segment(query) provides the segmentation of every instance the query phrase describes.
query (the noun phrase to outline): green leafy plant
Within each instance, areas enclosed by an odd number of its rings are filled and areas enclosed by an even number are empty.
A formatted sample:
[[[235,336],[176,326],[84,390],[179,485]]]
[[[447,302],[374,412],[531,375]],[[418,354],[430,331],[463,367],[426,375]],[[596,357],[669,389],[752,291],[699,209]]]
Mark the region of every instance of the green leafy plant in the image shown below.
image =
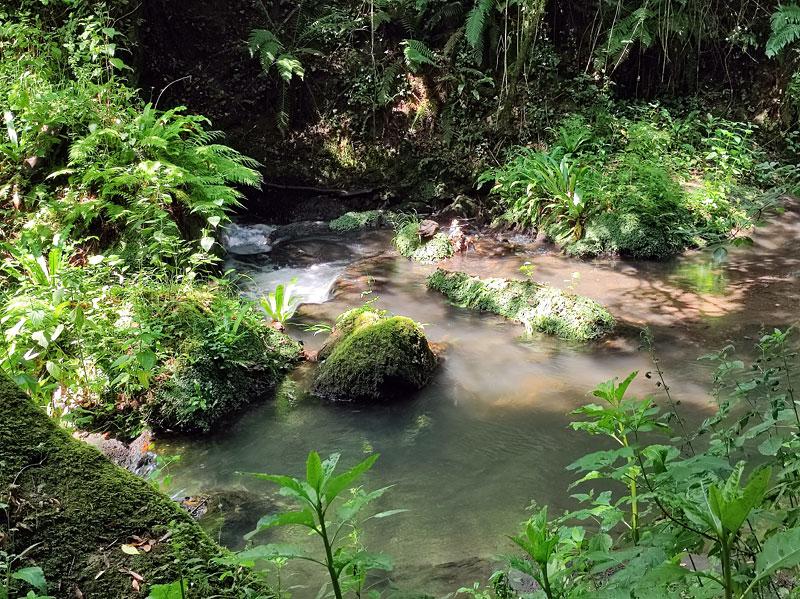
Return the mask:
[[[267,296],[260,299],[260,304],[269,317],[274,321],[284,325],[292,318],[300,304],[300,298],[293,292],[297,282],[296,278],[291,280],[288,284],[278,284],[273,292],[269,292]]]
[[[351,488],[374,464],[378,456],[371,456],[350,469],[338,474],[334,473],[340,457],[337,453],[323,461],[316,452],[311,452],[307,459],[305,480],[282,475],[250,474],[250,476],[280,485],[282,494],[298,502],[298,510],[266,516],[260,519],[255,530],[245,537],[251,539],[261,532],[277,526],[296,526],[306,529],[321,542],[324,553],[319,559],[300,549],[279,545],[260,545],[236,554],[235,563],[252,565],[256,560],[271,560],[278,558],[307,560],[324,567],[328,574],[333,594],[337,599],[341,599],[351,590],[360,597],[366,581],[366,574],[372,570],[391,570],[392,562],[386,555],[370,553],[364,549],[359,540],[360,513],[367,505],[383,496],[389,486],[368,493],[359,487]],[[391,510],[372,515],[368,518],[384,518],[405,510]],[[349,489],[349,495],[342,497]]]

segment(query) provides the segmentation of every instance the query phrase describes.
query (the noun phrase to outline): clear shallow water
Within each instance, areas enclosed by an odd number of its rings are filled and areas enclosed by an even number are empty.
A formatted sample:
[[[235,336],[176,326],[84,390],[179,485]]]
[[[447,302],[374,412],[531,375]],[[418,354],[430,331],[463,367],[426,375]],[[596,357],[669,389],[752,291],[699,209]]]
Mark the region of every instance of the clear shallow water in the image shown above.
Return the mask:
[[[547,504],[556,512],[573,506],[566,488],[574,477],[564,468],[583,453],[604,447],[598,440],[570,430],[568,413],[588,401],[588,393],[599,381],[652,367],[646,354],[640,351],[637,326],[650,325],[671,388],[689,421],[697,421],[712,410],[708,389],[710,365],[696,358],[733,340],[743,345],[763,328],[796,322],[800,309],[800,216],[790,212],[756,235],[754,248],[732,250],[726,262],[716,265],[708,253],[695,253],[666,264],[641,264],[618,261],[574,262],[537,247],[512,247],[480,242],[478,251],[443,266],[486,276],[520,276],[519,267],[528,260],[537,266],[533,278],[582,293],[605,303],[621,322],[619,336],[595,345],[581,346],[543,336],[521,339],[522,328],[491,315],[476,314],[449,305],[441,295],[426,290],[424,280],[433,267],[414,264],[388,251],[388,232],[369,233],[358,239],[314,238],[276,248],[272,255],[237,263],[236,268],[252,277],[247,290],[256,295],[296,276],[309,304],[300,309],[299,322],[330,322],[343,311],[375,296],[380,307],[424,322],[429,339],[443,348],[443,361],[432,384],[407,402],[376,409],[321,404],[303,392],[313,366],[306,365],[293,374],[274,402],[270,397],[240,418],[229,430],[209,438],[162,442],[162,451],[182,454],[182,461],[172,468],[173,491],[188,495],[238,490],[264,503],[263,509],[243,510],[230,517],[219,538],[233,547],[241,547],[241,537],[277,499],[274,487],[236,475],[236,470],[300,474],[308,451],[341,452],[347,465],[376,450],[382,457],[364,482],[369,488],[396,485],[375,509],[406,508],[410,512],[366,525],[366,541],[371,548],[392,553],[397,563],[394,579],[399,586],[441,594],[487,575],[496,556],[511,550],[505,535],[516,531],[530,503]],[[636,393],[653,393],[663,401],[653,383],[641,375],[631,390]],[[313,349],[323,342],[296,326],[291,331]],[[297,597],[314,596],[317,586],[312,589],[296,592]],[[286,540],[281,531],[263,540]]]

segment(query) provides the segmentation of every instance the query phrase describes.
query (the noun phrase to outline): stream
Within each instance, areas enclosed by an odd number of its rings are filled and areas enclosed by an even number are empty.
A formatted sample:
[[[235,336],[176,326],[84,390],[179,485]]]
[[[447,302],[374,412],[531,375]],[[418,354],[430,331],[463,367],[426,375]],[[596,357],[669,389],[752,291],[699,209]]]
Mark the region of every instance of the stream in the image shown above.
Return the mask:
[[[228,265],[246,277],[245,293],[257,297],[294,278],[304,303],[289,329],[311,349],[319,349],[325,338],[305,331],[301,324],[330,323],[343,311],[372,299],[378,307],[421,321],[430,340],[444,350],[434,382],[409,401],[376,408],[322,404],[306,392],[313,365],[304,365],[289,376],[276,395],[249,410],[227,430],[208,438],[172,438],[159,443],[159,452],[182,456],[170,469],[170,494],[228,496],[223,524],[211,530],[221,542],[235,549],[243,547],[242,535],[252,529],[260,516],[286,504],[273,485],[235,474],[237,470],[301,475],[308,451],[341,452],[343,464],[351,465],[373,451],[382,455],[363,483],[370,489],[394,484],[373,510],[403,508],[409,511],[386,519],[367,521],[363,539],[372,551],[385,551],[396,559],[392,582],[406,591],[424,591],[439,596],[477,580],[484,581],[502,556],[513,551],[506,535],[516,533],[533,503],[549,506],[553,514],[576,506],[567,488],[576,477],[565,468],[582,454],[606,447],[600,440],[569,429],[570,411],[586,403],[596,383],[637,370],[642,372],[632,387],[632,394],[651,394],[666,406],[662,389],[642,373],[653,369],[648,353],[640,349],[639,327],[649,326],[671,391],[690,426],[714,411],[710,390],[712,363],[697,358],[732,341],[747,351],[762,330],[797,322],[800,303],[800,213],[795,208],[755,232],[752,248],[730,248],[726,259],[717,262],[710,251],[696,251],[665,264],[617,260],[573,261],[541,245],[479,241],[475,250],[439,266],[482,276],[522,277],[520,265],[533,263],[533,279],[584,294],[606,305],[620,323],[616,336],[597,344],[579,345],[538,334],[524,339],[522,327],[492,315],[475,313],[450,305],[442,295],[426,290],[425,277],[436,267],[407,261],[391,250],[391,232],[384,230],[346,236],[319,234],[270,246],[267,240],[271,226],[241,224],[229,231],[228,245],[232,253]],[[294,596],[314,597],[324,573],[291,566],[287,585],[301,585]],[[263,535],[262,542],[309,543],[307,536],[282,530]]]

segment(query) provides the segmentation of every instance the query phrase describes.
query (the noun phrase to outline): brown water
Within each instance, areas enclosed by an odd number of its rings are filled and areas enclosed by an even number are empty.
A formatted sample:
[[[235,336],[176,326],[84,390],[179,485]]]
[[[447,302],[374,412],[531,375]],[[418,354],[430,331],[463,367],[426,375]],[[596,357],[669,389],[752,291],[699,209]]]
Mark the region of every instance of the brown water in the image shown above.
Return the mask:
[[[377,297],[377,306],[422,322],[430,341],[445,345],[444,357],[433,383],[409,401],[377,409],[321,404],[304,392],[312,366],[305,366],[293,374],[276,401],[268,400],[248,412],[228,431],[206,439],[174,440],[161,446],[164,452],[182,454],[182,461],[172,468],[172,490],[185,495],[232,490],[250,493],[267,508],[275,500],[273,487],[234,474],[237,470],[300,474],[308,451],[342,452],[344,463],[351,464],[374,450],[382,456],[365,481],[369,488],[396,484],[376,509],[405,508],[410,511],[386,520],[367,522],[365,539],[372,550],[383,550],[396,557],[396,584],[440,594],[487,575],[496,557],[511,550],[505,535],[516,531],[531,502],[550,505],[554,513],[574,506],[566,489],[574,477],[564,468],[585,452],[603,447],[599,441],[568,429],[570,411],[586,402],[589,391],[602,380],[652,368],[647,352],[640,351],[637,327],[650,326],[671,388],[688,420],[695,422],[713,409],[709,394],[710,364],[696,359],[732,340],[745,347],[761,330],[797,322],[800,303],[800,213],[787,213],[756,233],[753,248],[736,249],[719,265],[708,252],[696,252],[666,264],[613,261],[575,262],[536,246],[480,243],[476,251],[442,266],[485,276],[522,277],[518,268],[526,262],[535,264],[534,279],[574,290],[606,304],[621,323],[619,335],[597,345],[582,346],[539,335],[522,339],[522,328],[492,315],[477,314],[449,305],[442,296],[426,289],[424,280],[433,267],[415,264],[388,251],[388,232],[369,233],[357,239],[318,238],[299,241],[274,249],[270,257],[249,257],[233,265],[253,276],[250,292],[259,293],[298,275],[302,291],[310,300],[324,300],[334,279],[331,300],[302,307],[299,322],[330,322],[342,311]],[[219,538],[237,549],[262,513],[253,507],[230,516]],[[293,582],[310,586],[296,592],[297,597],[315,596],[318,578],[304,575]],[[631,390],[637,394],[652,393],[663,402],[653,383],[641,375]],[[324,341],[294,326],[291,331],[313,349]],[[278,531],[264,541],[285,538]]]

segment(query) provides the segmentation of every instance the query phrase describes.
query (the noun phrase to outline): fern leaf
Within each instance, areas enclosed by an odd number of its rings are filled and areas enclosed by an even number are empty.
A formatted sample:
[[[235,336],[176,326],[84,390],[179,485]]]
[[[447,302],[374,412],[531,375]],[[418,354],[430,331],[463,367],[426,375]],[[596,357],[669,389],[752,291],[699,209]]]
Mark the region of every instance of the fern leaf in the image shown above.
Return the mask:
[[[494,6],[495,0],[477,0],[475,5],[468,14],[465,26],[465,36],[469,44],[474,50],[479,61],[482,61],[484,45],[484,36],[486,29],[486,24],[489,13]]]
[[[800,7],[796,4],[789,5],[779,5],[771,18],[771,35],[766,44],[766,53],[768,57],[772,58],[776,56],[789,45],[800,39]]]
[[[409,67],[415,70],[425,64],[438,65],[438,57],[430,48],[421,41],[412,39],[407,39],[402,42],[404,49],[404,56]]]

